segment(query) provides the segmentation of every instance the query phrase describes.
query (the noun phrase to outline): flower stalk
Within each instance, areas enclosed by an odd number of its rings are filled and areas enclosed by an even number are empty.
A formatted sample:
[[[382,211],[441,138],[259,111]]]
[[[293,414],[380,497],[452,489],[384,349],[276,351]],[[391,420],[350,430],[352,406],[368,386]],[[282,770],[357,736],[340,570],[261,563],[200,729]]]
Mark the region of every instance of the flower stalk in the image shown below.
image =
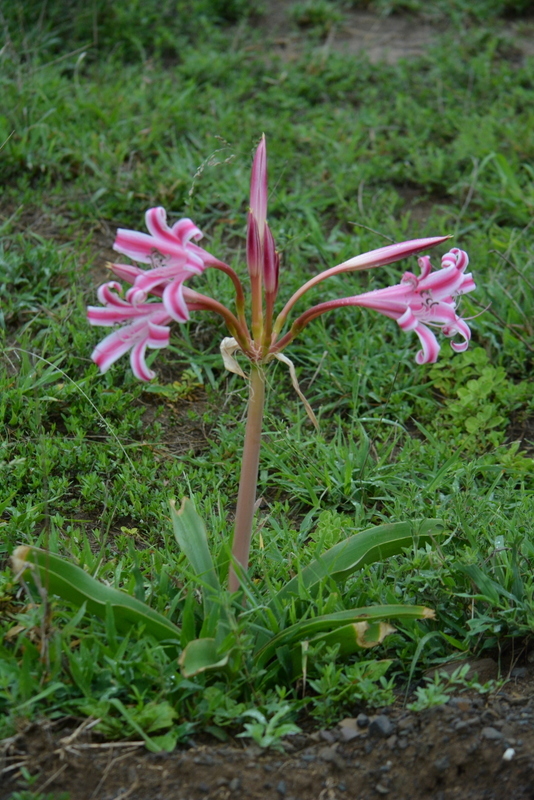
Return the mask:
[[[262,367],[252,364],[250,373],[249,386],[249,402],[247,416],[235,521],[232,555],[245,571],[248,565],[254,514],[255,510],[257,485],[265,396],[265,375]],[[230,566],[228,589],[232,592],[239,588],[239,580],[233,566]]]

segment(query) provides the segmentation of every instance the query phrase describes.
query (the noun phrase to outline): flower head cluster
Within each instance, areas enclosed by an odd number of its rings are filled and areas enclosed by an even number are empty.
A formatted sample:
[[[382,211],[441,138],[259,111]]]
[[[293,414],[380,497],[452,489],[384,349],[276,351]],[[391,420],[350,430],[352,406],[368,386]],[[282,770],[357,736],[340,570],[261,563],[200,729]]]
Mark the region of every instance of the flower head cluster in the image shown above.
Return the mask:
[[[146,215],[147,233],[118,229],[114,249],[138,264],[151,265],[147,270],[132,264],[114,263],[109,266],[115,275],[131,285],[123,297],[119,283],[113,280],[99,288],[98,298],[102,306],[88,308],[88,319],[92,325],[117,326],[95,349],[91,357],[104,372],[122,355],[129,352],[133,373],[144,382],[155,376],[145,362],[147,348],[161,348],[168,345],[171,321],[186,322],[193,310],[211,310],[222,316],[237,347],[255,364],[265,363],[276,357],[309,322],[324,313],[343,306],[367,307],[395,320],[403,331],[415,331],[422,346],[415,359],[420,364],[435,362],[440,347],[432,328],[439,328],[446,337],[460,336],[461,341],[450,342],[455,351],[463,351],[468,345],[471,329],[457,313],[456,297],[476,289],[471,273],[466,273],[468,258],[466,252],[453,248],[441,258],[441,269],[433,271],[429,256],[419,258],[420,276],[407,271],[398,285],[315,305],[303,313],[288,327],[288,316],[297,302],[312,288],[332,275],[387,265],[445,242],[448,236],[412,240],[387,246],[358,256],[322,272],[308,281],[288,300],[278,316],[274,317],[274,305],[278,291],[280,259],[267,220],[267,161],[265,140],[263,136],[253,161],[246,247],[251,299],[251,326],[249,330],[245,314],[245,296],[240,279],[232,268],[196,244],[203,235],[190,219],[182,219],[169,228],[164,208],[151,208]],[[208,267],[223,270],[233,282],[236,295],[235,313],[215,300],[184,285],[185,281],[201,274]]]

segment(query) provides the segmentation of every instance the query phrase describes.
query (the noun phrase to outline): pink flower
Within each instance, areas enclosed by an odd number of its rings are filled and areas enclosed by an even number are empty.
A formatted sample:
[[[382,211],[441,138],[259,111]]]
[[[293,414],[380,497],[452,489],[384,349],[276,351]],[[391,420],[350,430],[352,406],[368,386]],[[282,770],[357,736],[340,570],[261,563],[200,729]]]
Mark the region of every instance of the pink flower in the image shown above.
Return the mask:
[[[167,223],[165,210],[160,207],[149,209],[146,214],[147,234],[125,229],[118,229],[114,249],[132,259],[136,264],[110,264],[114,274],[131,285],[124,296],[119,295],[120,284],[111,282],[100,288],[98,296],[103,306],[88,308],[88,318],[92,325],[120,326],[95,348],[92,357],[103,371],[129,350],[133,371],[139,379],[149,380],[154,376],[145,363],[146,349],[165,347],[169,341],[169,322],[187,322],[191,311],[208,310],[221,315],[235,344],[253,364],[264,364],[277,357],[310,321],[326,312],[346,305],[370,308],[397,321],[402,330],[415,331],[423,347],[415,358],[419,364],[435,362],[440,347],[432,329],[439,328],[448,337],[459,336],[461,340],[450,342],[455,352],[466,350],[471,334],[468,325],[457,313],[455,297],[476,289],[471,274],[465,272],[469,260],[464,252],[454,248],[442,258],[441,269],[432,272],[429,256],[419,257],[420,276],[406,271],[399,285],[312,306],[290,324],[289,317],[304,295],[323,281],[335,275],[383,266],[420,253],[448,241],[448,236],[429,237],[392,244],[353,257],[310,278],[287,301],[275,318],[274,307],[278,291],[280,259],[267,220],[268,191],[266,143],[263,135],[253,158],[247,228],[246,256],[250,281],[250,321],[247,320],[245,296],[240,279],[234,270],[198,245],[202,233],[190,219],[181,219],[171,227]],[[235,291],[235,313],[214,299],[185,286],[185,281],[202,273],[209,266],[225,273],[233,283]]]
[[[109,282],[98,289],[98,298],[104,307],[88,307],[88,320],[92,325],[105,326],[122,325],[97,345],[91,356],[102,372],[107,371],[112,364],[131,349],[130,359],[132,370],[139,380],[148,381],[154,377],[154,373],[147,366],[145,358],[147,348],[163,348],[169,344],[170,330],[167,326],[171,319],[163,303],[133,303],[127,299],[123,300],[117,293],[122,287],[116,282]]]
[[[192,239],[198,240],[202,237],[202,233],[189,218],[181,219],[170,228],[166,222],[166,212],[162,207],[149,209],[146,214],[146,224],[151,234],[140,233],[132,230],[119,229],[113,246],[115,250],[128,256],[139,263],[148,263],[152,265],[152,269],[145,271],[138,269],[137,274],[133,281],[133,288],[128,292],[127,300],[135,305],[145,302],[149,293],[162,296],[164,305],[172,319],[181,322],[189,320],[189,311],[183,296],[183,282],[191,276],[201,274],[207,265],[203,255],[208,255],[199,247],[191,243]],[[114,271],[119,273],[122,265],[113,265]]]
[[[430,258],[426,256],[419,258],[420,276],[407,271],[398,285],[320,304],[310,309],[295,321],[292,330],[294,335],[313,319],[330,310],[344,306],[357,306],[372,309],[396,320],[403,331],[413,330],[420,339],[422,350],[417,353],[416,360],[418,364],[436,362],[440,347],[431,328],[440,328],[446,337],[459,335],[464,341],[450,343],[455,352],[465,351],[472,336],[468,324],[456,314],[455,297],[473,291],[476,287],[471,274],[465,272],[469,262],[467,254],[455,247],[441,258],[441,269],[432,272]]]

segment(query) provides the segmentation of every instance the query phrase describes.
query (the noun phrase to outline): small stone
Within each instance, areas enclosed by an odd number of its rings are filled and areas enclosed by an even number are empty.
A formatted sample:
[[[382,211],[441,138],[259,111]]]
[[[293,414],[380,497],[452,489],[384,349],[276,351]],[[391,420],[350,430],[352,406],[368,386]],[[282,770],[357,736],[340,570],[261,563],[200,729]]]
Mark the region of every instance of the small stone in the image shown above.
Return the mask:
[[[401,750],[404,750],[408,747],[409,743],[407,739],[405,738],[399,738],[397,743],[397,747]]]
[[[287,788],[286,784],[284,780],[281,780],[276,786],[276,790],[281,796],[285,796],[287,792]]]
[[[197,785],[197,787],[198,791],[205,794],[209,793],[210,789],[208,785],[206,783],[202,782]]]
[[[442,757],[436,760],[434,764],[435,769],[439,772],[445,772],[450,766],[450,761],[447,755]]]
[[[508,762],[512,760],[515,754],[515,752],[514,748],[508,747],[503,754],[503,760]]]
[[[206,766],[212,766],[215,762],[212,756],[206,755],[199,757],[194,758],[193,761],[196,764]]]
[[[357,720],[353,718],[346,718],[339,723],[341,740],[344,742],[348,742],[357,737],[361,735],[362,731],[357,726]]]
[[[459,732],[464,731],[469,727],[469,723],[466,721],[459,720],[453,726],[455,731]]]
[[[382,784],[378,783],[375,787],[375,789],[379,794],[384,795],[388,794],[390,790]]]
[[[491,726],[488,726],[483,728],[481,733],[483,737],[489,740],[498,740],[503,738],[502,732]]]
[[[332,744],[337,740],[331,731],[324,730],[320,730],[319,733],[320,739],[330,744]]]
[[[393,734],[393,735],[389,737],[386,741],[386,744],[390,750],[394,749],[397,743],[398,739],[397,735]]]
[[[514,695],[512,696],[508,695],[507,698],[508,702],[512,705],[522,705],[528,702],[529,698],[526,696],[518,695]]]
[[[511,670],[511,677],[516,678],[526,678],[528,675],[528,669],[525,667],[516,667]]]
[[[450,697],[448,703],[449,705],[454,707],[461,711],[465,712],[471,710],[471,703],[468,698],[460,697]]]
[[[374,718],[369,725],[369,731],[372,736],[383,738],[388,738],[394,733],[395,729],[394,725],[388,717],[382,714]]]
[[[324,761],[329,763],[333,763],[338,769],[344,769],[346,765],[345,759],[341,755],[336,752],[337,743],[330,747],[322,747],[318,754],[320,758]]]
[[[235,777],[229,782],[228,787],[231,792],[235,792],[239,790],[241,787],[241,779],[237,777]]]
[[[359,713],[356,719],[357,726],[361,728],[366,728],[369,724],[369,718],[366,714],[362,713]]]

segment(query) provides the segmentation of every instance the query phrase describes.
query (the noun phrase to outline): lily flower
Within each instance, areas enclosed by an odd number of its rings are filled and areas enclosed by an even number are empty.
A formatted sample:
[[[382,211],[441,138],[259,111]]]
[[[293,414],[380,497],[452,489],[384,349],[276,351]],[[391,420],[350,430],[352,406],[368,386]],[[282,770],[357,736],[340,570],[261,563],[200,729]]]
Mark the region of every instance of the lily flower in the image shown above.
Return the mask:
[[[155,375],[145,363],[146,348],[161,348],[169,345],[170,329],[168,325],[172,319],[162,303],[141,303],[135,304],[127,300],[123,300],[117,293],[122,289],[118,282],[109,282],[98,289],[98,298],[104,307],[88,307],[88,319],[91,324],[105,326],[121,325],[96,346],[91,356],[102,372],[106,372],[114,362],[130,350],[130,360],[133,373],[140,380],[149,382]]]
[[[441,258],[441,270],[433,272],[428,255],[418,260],[421,272],[419,277],[407,271],[398,285],[320,304],[311,308],[296,320],[290,332],[279,344],[284,346],[312,320],[324,313],[345,306],[355,306],[369,308],[397,321],[400,328],[405,331],[414,331],[420,340],[423,349],[416,354],[417,364],[434,363],[437,359],[440,347],[431,327],[440,328],[445,337],[452,337],[458,334],[464,341],[450,343],[456,353],[467,349],[471,334],[469,326],[457,315],[455,297],[473,291],[476,287],[471,273],[464,274],[469,262],[467,254],[458,248],[454,248]]]
[[[147,348],[164,347],[169,341],[167,325],[173,320],[180,323],[187,321],[194,310],[211,310],[223,317],[237,347],[253,364],[260,365],[280,356],[281,352],[306,325],[322,313],[348,305],[370,308],[396,320],[402,330],[414,330],[423,345],[415,360],[420,364],[435,361],[440,348],[431,328],[440,328],[445,336],[459,334],[463,341],[451,343],[455,351],[465,349],[470,337],[469,326],[458,316],[454,298],[475,288],[471,274],[464,274],[468,263],[466,254],[455,248],[443,257],[440,270],[433,271],[428,255],[419,259],[421,276],[406,272],[399,285],[311,306],[287,329],[287,320],[293,308],[307,292],[331,276],[390,264],[447,241],[447,235],[411,240],[386,246],[354,257],[314,276],[295,292],[275,319],[274,307],[279,285],[280,258],[267,219],[268,184],[266,143],[263,135],[254,155],[251,176],[246,255],[251,288],[251,326],[249,330],[245,312],[245,296],[241,282],[233,269],[197,244],[204,234],[189,218],[182,218],[169,227],[165,210],[160,207],[149,209],[146,214],[147,234],[127,229],[118,229],[114,249],[134,260],[135,264],[109,264],[116,276],[131,285],[124,297],[118,296],[119,285],[113,282],[101,288],[99,296],[105,308],[91,307],[87,314],[92,325],[122,325],[94,350],[93,358],[104,370],[130,349],[135,374],[144,381],[153,377],[144,360]],[[236,314],[212,298],[185,287],[185,282],[202,274],[207,267],[222,270],[232,279],[236,295]]]

